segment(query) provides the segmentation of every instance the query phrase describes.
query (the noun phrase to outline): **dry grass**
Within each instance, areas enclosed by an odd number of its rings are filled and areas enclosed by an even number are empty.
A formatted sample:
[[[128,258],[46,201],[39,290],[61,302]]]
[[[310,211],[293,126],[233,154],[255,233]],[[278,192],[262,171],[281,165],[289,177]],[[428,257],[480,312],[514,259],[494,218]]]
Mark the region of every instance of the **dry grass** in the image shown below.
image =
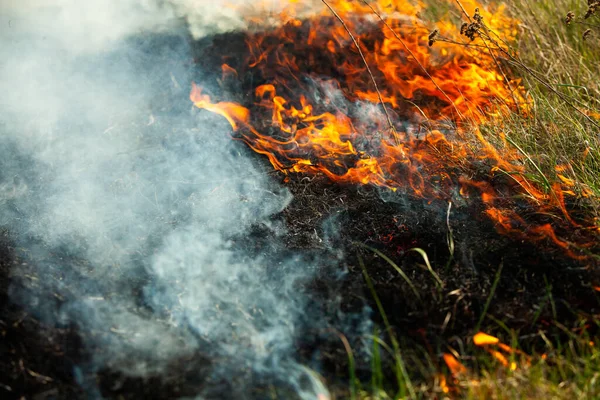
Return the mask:
[[[432,1],[425,1],[432,6],[426,14],[428,18],[453,18],[459,33],[482,51],[492,53],[499,67],[522,80],[530,107],[527,113],[512,113],[504,116],[501,122],[479,127],[496,146],[514,146],[526,155],[528,179],[543,184],[559,183],[574,194],[568,199],[592,220],[600,221],[600,1],[542,0],[506,0],[508,11],[521,21],[516,42],[509,43],[488,30],[477,14],[470,16],[460,9],[451,11]],[[560,343],[546,342],[546,346],[524,359],[515,359],[518,366],[514,371],[501,365],[493,357],[472,345],[467,346],[463,361],[469,366],[469,373],[453,379],[448,371],[444,376],[434,369],[429,369],[429,384],[414,385],[414,393],[405,389],[410,380],[399,381],[397,388],[385,384],[380,378],[384,375],[377,357],[373,365],[373,379],[371,383],[351,382],[352,399],[377,399],[398,398],[398,389],[407,398],[520,399],[528,398],[551,399],[600,398],[600,349],[596,345],[598,338],[588,337],[584,330],[576,336],[572,334]],[[398,353],[397,349],[393,352],[400,365],[411,365],[411,355]],[[513,346],[519,347],[518,334],[503,325]],[[429,43],[434,45],[437,40],[451,40],[438,37],[437,32],[432,32]],[[432,365],[437,363],[427,359],[423,364]],[[379,350],[383,344],[379,343],[374,346]]]
[[[527,154],[526,158],[531,162],[529,178],[535,181],[558,182],[572,191],[589,206],[592,214],[598,217],[600,206],[600,155],[599,151],[600,125],[600,43],[588,27],[583,33],[576,24],[589,24],[569,11],[572,2],[564,0],[556,2],[526,0],[522,2],[511,0],[508,4],[509,12],[521,22],[516,42],[508,42],[488,27],[477,11],[472,17],[463,11],[460,34],[468,39],[473,48],[492,55],[498,68],[520,78],[526,90],[530,109],[524,114],[507,114],[502,121],[482,126],[490,140],[509,137],[510,144]],[[596,3],[590,0],[586,22],[596,16]],[[498,147],[507,145],[505,140],[495,140]],[[445,41],[453,43],[452,39],[439,38]]]
[[[569,179],[583,204],[589,206],[589,212],[597,218],[600,214],[600,78],[600,41],[597,36],[584,30],[576,23],[566,24],[565,17],[568,12],[576,7],[582,9],[588,8],[585,1],[574,2],[566,0],[551,1],[509,0],[507,4],[510,12],[521,21],[519,35],[514,47],[518,60],[507,57],[503,60],[522,80],[532,105],[530,114],[526,116],[508,115],[502,123],[502,130],[534,160],[542,173],[551,180],[562,182],[557,173]],[[491,134],[498,133],[498,126],[486,126]],[[598,20],[597,12],[584,21]]]

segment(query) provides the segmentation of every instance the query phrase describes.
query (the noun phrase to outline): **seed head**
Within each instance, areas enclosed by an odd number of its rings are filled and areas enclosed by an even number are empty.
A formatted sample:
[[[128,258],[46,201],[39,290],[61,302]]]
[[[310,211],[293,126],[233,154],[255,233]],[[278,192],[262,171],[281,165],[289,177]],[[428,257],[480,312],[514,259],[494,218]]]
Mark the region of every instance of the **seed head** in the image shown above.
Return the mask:
[[[575,13],[571,11],[569,11],[566,16],[565,21],[567,25],[569,25],[575,17]]]
[[[585,40],[591,35],[592,31],[591,29],[587,29],[583,34],[582,38],[584,39],[582,40]]]
[[[481,23],[483,20],[483,18],[480,13],[479,8],[476,8],[474,13],[473,18],[477,23]]]
[[[481,24],[477,22],[473,22],[471,23],[463,23],[461,26],[461,34],[467,37],[471,40],[474,40],[475,38],[479,33],[479,29],[481,28]]]
[[[428,39],[428,46],[429,44],[430,48],[437,39],[438,31],[439,30],[435,29],[429,34]]]
[[[463,22],[465,23],[462,23],[460,30],[460,34],[463,35],[465,34],[469,25],[467,22]]]
[[[584,19],[586,19],[593,15],[596,11],[598,9],[600,9],[600,0],[598,0],[591,2],[588,0],[588,9],[584,17]]]

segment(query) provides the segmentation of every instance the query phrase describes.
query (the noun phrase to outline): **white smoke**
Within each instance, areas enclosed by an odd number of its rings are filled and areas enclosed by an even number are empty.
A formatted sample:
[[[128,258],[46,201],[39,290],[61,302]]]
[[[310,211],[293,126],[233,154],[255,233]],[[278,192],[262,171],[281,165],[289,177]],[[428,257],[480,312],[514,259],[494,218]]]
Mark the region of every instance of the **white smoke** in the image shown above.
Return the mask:
[[[304,301],[297,286],[311,277],[312,271],[299,256],[273,265],[273,244],[286,230],[275,216],[286,207],[292,196],[248,157],[242,144],[230,141],[226,122],[193,108],[186,97],[194,74],[185,31],[189,28],[194,36],[246,27],[237,10],[220,1],[66,0],[8,1],[0,3],[0,226],[8,228],[21,253],[30,262],[37,281],[26,288],[12,287],[13,298],[47,321],[74,325],[93,333],[84,338],[87,346],[98,350],[87,369],[113,368],[131,375],[158,374],[178,358],[209,347],[215,354],[229,357],[231,366],[247,366],[259,372],[273,373],[287,365],[279,374],[307,398],[315,397],[315,389],[300,388],[297,383],[311,375],[294,362],[292,349],[297,320],[304,312]],[[271,239],[254,252],[245,252],[247,236],[257,227]],[[15,280],[26,272],[15,269]]]
[[[167,32],[184,20],[192,36],[197,39],[206,35],[248,28],[250,17],[258,16],[264,25],[275,25],[286,21],[280,17],[281,10],[289,10],[288,17],[303,16],[323,9],[322,3],[317,0],[308,0],[295,4],[293,8],[289,8],[291,1],[267,0],[259,2],[250,2],[243,0],[91,0],[87,1],[71,0],[4,0],[0,4],[0,12],[3,22],[2,31],[6,34],[8,29],[13,34],[30,34],[39,35],[37,39],[41,41],[51,41],[71,52],[95,52],[101,50],[130,35],[148,32]]]

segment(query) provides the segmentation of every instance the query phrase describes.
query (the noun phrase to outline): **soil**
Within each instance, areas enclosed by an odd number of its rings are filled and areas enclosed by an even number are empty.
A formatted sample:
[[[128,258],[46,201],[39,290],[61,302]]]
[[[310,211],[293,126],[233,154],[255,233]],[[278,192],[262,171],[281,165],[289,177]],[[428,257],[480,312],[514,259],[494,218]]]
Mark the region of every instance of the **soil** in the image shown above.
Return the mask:
[[[319,315],[331,315],[327,324],[336,326],[335,312],[328,312],[328,304],[340,305],[343,311],[356,312],[368,304],[375,311],[376,306],[363,278],[359,257],[363,261],[396,334],[407,349],[416,345],[428,349],[434,359],[438,359],[449,339],[458,337],[466,341],[479,320],[499,268],[503,265],[497,288],[487,313],[521,334],[521,345],[532,350],[541,342],[536,333],[542,331],[555,340],[561,340],[560,332],[553,324],[554,318],[550,306],[538,311],[550,292],[556,307],[556,320],[566,327],[575,327],[580,320],[598,312],[598,300],[589,283],[598,279],[594,266],[571,259],[548,244],[535,245],[501,236],[481,217],[477,222],[477,207],[452,211],[450,220],[456,252],[451,260],[446,240],[445,214],[421,200],[383,201],[376,188],[335,186],[324,177],[294,176],[287,183],[295,199],[277,218],[283,218],[287,224],[286,244],[289,251],[311,250],[315,252],[331,246],[340,248],[347,257],[339,263],[339,270],[346,272],[341,282],[327,267],[303,290],[310,293]],[[98,371],[96,376],[77,376],[77,365],[83,363],[89,356],[81,345],[82,337],[91,333],[78,331],[74,327],[50,325],[36,319],[9,298],[9,290],[26,289],[35,278],[35,269],[27,266],[31,260],[15,259],[9,233],[5,231],[1,243],[0,286],[0,328],[1,340],[0,389],[3,398],[65,399],[86,398],[85,380],[95,381],[105,398],[170,398],[193,394],[209,385],[218,393],[234,390],[231,382],[207,382],[202,373],[209,362],[200,353],[192,359],[176,361],[167,376],[156,376],[150,379],[135,379],[111,370]],[[336,334],[319,330],[308,322],[297,342],[297,351],[301,360],[317,366],[328,384],[343,391],[347,381],[347,356]],[[409,276],[420,296],[419,301],[410,287],[387,262],[370,250],[356,243],[366,244],[386,254]],[[416,247],[424,249],[444,286],[438,289],[434,278],[423,266],[421,255],[409,249]],[[262,398],[265,389],[257,378],[256,392],[250,398]],[[493,332],[500,328],[486,318],[481,328]],[[369,376],[369,363],[358,363],[359,375]],[[382,320],[376,311],[370,315],[380,325]],[[351,340],[360,340],[349,332],[345,332]],[[334,238],[327,231],[338,231]]]
[[[291,205],[272,219],[284,222],[287,229],[281,254],[299,252],[315,258],[326,257],[328,265],[335,264],[337,268],[323,267],[301,290],[311,297],[311,310],[321,318],[319,326],[312,324],[309,315],[297,336],[296,349],[299,360],[317,369],[329,387],[343,395],[348,385],[348,358],[339,338],[342,332],[354,346],[364,339],[352,332],[352,326],[343,326],[343,332],[323,330],[323,326],[336,327],[338,306],[342,312],[357,313],[369,306],[368,316],[382,329],[382,321],[371,293],[365,283],[363,264],[394,330],[409,358],[428,355],[437,363],[446,346],[457,338],[466,343],[482,315],[496,276],[500,279],[486,313],[519,333],[524,351],[532,351],[542,343],[538,333],[542,330],[551,340],[561,341],[562,334],[555,321],[570,329],[599,312],[600,303],[592,285],[600,281],[595,259],[575,260],[548,241],[530,242],[500,234],[483,213],[483,205],[475,201],[451,208],[448,217],[448,203],[441,200],[429,201],[413,197],[410,193],[393,192],[370,186],[337,185],[324,176],[284,175],[274,174],[294,195]],[[209,380],[210,361],[200,352],[185,360],[176,360],[167,373],[144,379],[130,377],[110,368],[82,376],[78,366],[103,349],[84,348],[82,344],[88,332],[39,320],[14,300],[13,293],[27,293],[36,285],[36,259],[29,259],[15,248],[10,227],[3,227],[0,244],[0,398],[63,399],[89,398],[92,385],[98,388],[97,397],[121,399],[154,398],[159,399],[192,396],[202,390],[206,398],[223,398],[225,392],[241,398],[270,398],[272,387],[251,372],[225,382]],[[245,50],[241,36],[233,34],[195,43],[199,69],[197,79],[208,79],[208,63],[220,66],[221,59],[205,56],[225,43],[232,55]],[[246,251],[261,250],[269,240],[262,227],[256,226],[250,240],[231,240]],[[377,249],[396,263],[410,279],[419,297],[386,260],[372,250]],[[422,257],[414,248],[423,249],[443,284],[441,288],[426,267]],[[358,376],[368,379],[370,366],[368,360],[357,357]],[[480,329],[493,333],[501,330],[492,319],[484,318]],[[65,250],[65,268],[78,269],[81,261],[70,257]],[[69,295],[69,287],[56,294],[49,301],[60,301]],[[239,393],[240,382],[252,382],[250,392]],[[529,222],[543,222],[544,216],[527,215]],[[256,162],[268,167],[265,158],[255,153]],[[451,230],[454,251],[452,255],[447,237]],[[331,249],[338,249],[343,258],[333,258]],[[281,398],[286,398],[284,389],[275,389]],[[553,299],[555,310],[547,304],[549,295]]]

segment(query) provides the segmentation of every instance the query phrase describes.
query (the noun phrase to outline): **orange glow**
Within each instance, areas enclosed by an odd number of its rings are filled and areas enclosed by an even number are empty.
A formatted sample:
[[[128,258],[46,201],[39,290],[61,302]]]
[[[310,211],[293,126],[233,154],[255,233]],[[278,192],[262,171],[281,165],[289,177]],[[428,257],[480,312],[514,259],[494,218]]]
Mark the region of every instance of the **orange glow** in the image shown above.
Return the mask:
[[[490,349],[490,354],[500,362],[504,367],[508,367],[509,365],[509,363],[506,357],[501,353],[497,351],[491,350]]]
[[[416,0],[393,0],[357,1],[329,0],[329,4],[344,22],[344,27],[326,6],[307,16],[301,2],[293,2],[279,15],[253,16],[249,21],[255,26],[272,26],[272,17],[281,19],[275,27],[262,31],[247,31],[245,39],[247,53],[239,63],[221,64],[222,80],[254,76],[253,98],[244,105],[226,101],[213,101],[200,87],[193,85],[190,97],[196,107],[219,114],[227,120],[238,138],[255,151],[266,156],[275,169],[284,173],[321,174],[340,184],[375,185],[431,201],[458,202],[480,200],[484,207],[481,214],[492,220],[498,232],[522,239],[552,243],[572,257],[585,258],[576,252],[584,245],[564,239],[555,226],[580,227],[568,213],[563,196],[573,193],[574,182],[559,168],[556,173],[561,184],[544,188],[527,178],[523,155],[509,143],[502,132],[494,139],[481,129],[481,123],[496,124],[502,115],[511,112],[527,113],[529,109],[520,80],[509,80],[499,71],[495,59],[486,51],[481,51],[482,39],[476,39],[476,47],[461,46],[443,41],[428,45],[431,30],[417,17],[425,8]],[[482,6],[474,0],[460,0],[470,16],[477,7],[486,25],[506,41],[514,40],[518,22],[505,15],[503,6]],[[457,34],[458,28],[442,17],[435,25],[439,36],[464,41]],[[560,213],[565,221],[534,223],[517,209],[540,215]],[[456,7],[455,0],[441,0],[450,7]],[[500,188],[493,181],[497,179],[505,181]]]
[[[205,109],[218,114],[226,118],[231,125],[233,129],[238,129],[238,122],[245,123],[249,120],[249,110],[234,103],[224,102],[213,104],[209,96],[207,95],[203,95],[201,88],[193,84],[190,98],[196,107]]]
[[[497,348],[509,354],[519,354],[525,365],[529,366],[531,357],[523,352],[503,343],[498,338],[479,331],[473,338],[474,344],[485,348],[487,352],[491,355],[503,365],[513,371],[517,370],[518,365],[514,362],[509,362],[505,355],[499,351],[494,349]]]
[[[562,174],[560,173],[567,170],[568,170],[568,166],[562,165],[558,165],[555,167],[556,173],[557,171],[557,176],[560,180],[565,186],[571,187],[575,186],[575,182],[573,179],[569,178]]]
[[[461,375],[467,373],[467,368],[456,359],[452,354],[448,353],[444,353],[443,358],[446,364],[450,370],[452,374],[452,375],[456,377]]]
[[[478,346],[493,345],[500,343],[499,339],[495,337],[482,332],[480,332],[475,335],[474,334],[473,340],[474,344]]]
[[[237,71],[226,63],[225,63],[223,64],[222,65],[222,80],[224,81],[229,78],[233,78],[238,76]]]
[[[447,394],[450,392],[450,388],[447,383],[447,381],[445,376],[440,374],[438,377],[439,379],[439,384],[442,391],[442,392]]]

